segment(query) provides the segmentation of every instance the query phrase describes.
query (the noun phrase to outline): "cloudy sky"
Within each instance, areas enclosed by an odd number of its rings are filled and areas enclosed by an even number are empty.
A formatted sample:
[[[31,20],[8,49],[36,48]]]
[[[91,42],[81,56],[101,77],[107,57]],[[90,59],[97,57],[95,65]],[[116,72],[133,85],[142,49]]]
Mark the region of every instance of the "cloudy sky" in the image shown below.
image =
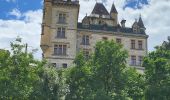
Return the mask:
[[[9,49],[10,46],[10,42],[15,40],[16,37],[19,36],[23,38],[23,42],[28,44],[30,50],[35,48],[39,49],[37,53],[35,53],[36,58],[41,58],[41,50],[39,46],[40,44],[41,28],[42,16],[43,0],[0,0],[0,49]],[[153,51],[155,46],[160,44],[165,40],[167,39],[167,36],[170,36],[170,0],[97,0],[97,2],[103,2],[103,3],[106,7],[108,11],[110,11],[112,3],[114,2],[117,9],[119,13],[119,22],[123,19],[127,19],[126,26],[131,27],[136,18],[137,20],[140,14],[141,14],[145,25],[147,29],[147,33],[149,36],[148,43],[148,47],[149,51]],[[87,12],[88,16],[91,12],[96,2],[96,0],[79,0],[80,2],[80,11],[79,20],[80,22]]]

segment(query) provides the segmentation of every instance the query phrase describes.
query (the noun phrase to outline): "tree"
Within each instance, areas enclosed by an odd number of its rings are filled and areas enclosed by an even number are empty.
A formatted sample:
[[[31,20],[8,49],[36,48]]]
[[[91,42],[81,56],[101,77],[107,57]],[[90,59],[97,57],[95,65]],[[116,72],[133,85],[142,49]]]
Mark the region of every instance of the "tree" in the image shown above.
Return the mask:
[[[21,38],[17,38],[15,42],[11,43],[11,51],[4,50],[0,50],[0,90],[0,99],[26,99],[39,99],[44,100],[49,99],[58,100],[62,100],[62,98],[65,94],[66,88],[66,84],[65,86],[63,78],[64,76],[62,70],[57,70],[53,68],[46,63],[46,61],[39,61],[35,59],[34,58],[32,54],[33,53],[24,52],[27,51],[23,49],[26,47],[22,43]]]
[[[53,100],[63,100],[63,99],[65,95],[67,90],[66,90],[67,88],[65,84],[65,80],[63,79],[65,79],[63,73],[64,70],[58,69],[51,67],[48,67],[44,68],[42,72],[41,72],[39,76],[40,76],[40,80],[36,82],[34,91],[32,93],[29,98],[29,99],[38,100],[36,99],[44,100],[48,100],[46,99]]]
[[[125,77],[127,84],[126,82],[126,87],[125,91],[127,92],[127,96],[133,100],[143,100],[144,96],[145,84],[145,80],[144,75],[141,74],[137,72],[138,71],[134,68],[129,67],[129,69],[128,67],[125,71],[126,79]]]
[[[86,61],[85,63],[85,59],[82,53],[79,53],[75,59],[74,62],[75,66],[69,69],[69,71],[66,83],[67,83],[69,87],[69,91],[67,95],[66,96],[66,100],[91,100],[89,99],[90,97],[91,89],[89,84],[90,80],[91,73],[90,68],[87,63]]]
[[[0,85],[1,89],[5,89],[4,90],[0,92],[0,98],[5,99],[24,99],[28,98],[31,93],[32,92],[34,87],[33,88],[34,81],[35,83],[38,79],[38,76],[35,74],[40,70],[37,70],[41,68],[41,62],[38,61],[33,58],[32,54],[28,54],[25,52],[23,52],[24,45],[21,44],[21,39],[19,38],[18,37],[14,43],[11,43],[11,49],[12,53],[11,53],[8,51],[1,51],[0,59],[1,57],[0,64],[0,69],[1,67],[0,75],[1,73],[0,80]]]
[[[96,96],[97,97],[106,95],[105,96],[105,97],[115,99],[125,100],[124,91],[123,91],[125,87],[125,81],[123,72],[126,67],[126,59],[128,56],[126,51],[124,49],[123,51],[122,45],[116,43],[112,40],[113,41],[102,41],[97,43],[95,48],[94,57],[92,58],[93,62],[92,66],[94,75],[93,74],[93,79],[95,84],[94,87],[94,91],[97,91]]]
[[[131,68],[127,68],[126,65],[127,51],[123,50],[122,45],[118,44],[113,41],[101,41],[96,44],[95,51],[90,58],[86,61],[86,59],[84,58],[82,53],[78,54],[74,61],[75,65],[75,66],[70,68],[68,72],[66,82],[69,87],[68,89],[69,91],[66,96],[66,100],[142,100],[144,93],[144,79],[143,75],[139,74],[136,70]]]
[[[144,60],[144,62],[143,66],[145,67],[146,83],[147,84],[145,96],[146,100],[169,100],[170,98],[169,94],[170,94],[170,62],[170,51],[166,46],[162,45],[154,51],[150,53],[149,54]]]

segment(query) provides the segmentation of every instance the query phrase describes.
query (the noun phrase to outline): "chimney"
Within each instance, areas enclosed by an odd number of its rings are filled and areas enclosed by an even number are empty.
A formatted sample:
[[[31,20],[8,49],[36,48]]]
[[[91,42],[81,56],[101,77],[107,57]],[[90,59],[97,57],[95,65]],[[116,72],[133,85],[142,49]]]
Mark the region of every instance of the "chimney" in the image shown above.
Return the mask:
[[[126,20],[123,19],[121,22],[121,24],[122,28],[126,28],[125,27]]]

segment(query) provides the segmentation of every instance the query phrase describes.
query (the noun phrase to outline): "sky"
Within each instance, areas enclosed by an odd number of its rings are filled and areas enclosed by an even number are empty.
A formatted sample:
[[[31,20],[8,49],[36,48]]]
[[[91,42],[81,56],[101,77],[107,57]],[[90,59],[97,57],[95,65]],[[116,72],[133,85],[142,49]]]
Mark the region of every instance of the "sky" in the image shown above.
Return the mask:
[[[38,49],[38,51],[34,54],[37,59],[41,59],[41,56],[42,52],[40,48],[41,27],[42,19],[43,0],[0,0],[0,49],[10,49],[10,42],[14,41],[17,36],[21,37],[23,41],[23,43],[28,43],[28,48],[31,52],[32,49]],[[101,2],[104,4],[108,11],[110,11],[113,1],[118,11],[119,22],[123,19],[127,20],[126,25],[127,27],[131,27],[134,21],[139,18],[140,14],[141,15],[143,20],[146,27],[146,32],[148,36],[149,34],[148,43],[148,49],[149,51],[153,51],[155,46],[159,45],[165,40],[167,40],[167,37],[170,36],[170,0],[97,0],[97,2]],[[89,16],[96,2],[96,0],[79,0],[80,2],[79,23],[87,13]]]

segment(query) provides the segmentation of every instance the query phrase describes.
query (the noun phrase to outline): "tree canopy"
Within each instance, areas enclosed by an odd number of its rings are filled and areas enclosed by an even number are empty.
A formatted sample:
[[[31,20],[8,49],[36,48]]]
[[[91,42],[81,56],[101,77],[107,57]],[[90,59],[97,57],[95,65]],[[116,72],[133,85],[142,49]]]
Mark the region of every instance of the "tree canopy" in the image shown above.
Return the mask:
[[[170,100],[170,55],[169,42],[163,43],[163,45],[157,47],[155,51],[151,52],[144,58],[143,65],[145,68],[144,74],[138,73],[136,69],[127,66],[126,61],[128,54],[126,50],[124,50],[121,44],[118,44],[113,41],[109,41],[107,40],[98,42],[95,47],[94,53],[90,54],[91,55],[88,59],[84,57],[82,52],[78,53],[74,61],[74,65],[66,69],[60,69],[52,67],[46,60],[36,60],[32,54],[33,53],[26,52],[25,47],[20,38],[17,38],[15,42],[11,43],[11,50],[0,50],[0,99],[14,100],[16,99],[55,100]]]

